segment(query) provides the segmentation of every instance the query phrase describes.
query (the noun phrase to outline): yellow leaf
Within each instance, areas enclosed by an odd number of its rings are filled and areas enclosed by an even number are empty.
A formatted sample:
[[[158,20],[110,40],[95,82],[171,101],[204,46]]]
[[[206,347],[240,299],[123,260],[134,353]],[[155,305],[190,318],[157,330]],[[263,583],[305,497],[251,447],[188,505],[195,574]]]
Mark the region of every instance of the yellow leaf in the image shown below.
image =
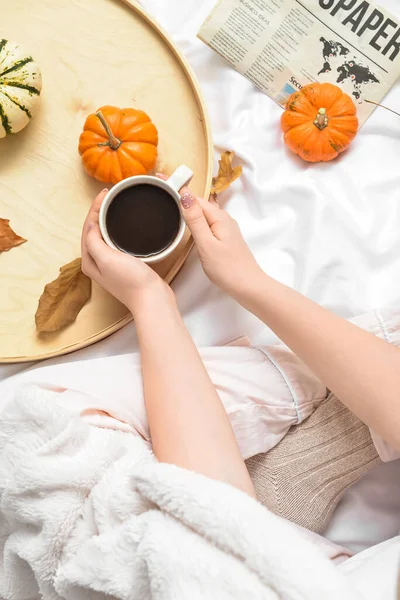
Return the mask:
[[[81,271],[81,258],[78,258],[73,261],[61,267],[58,278],[45,286],[43,293],[39,300],[38,308],[35,316],[36,328],[39,333],[50,332],[54,332],[59,330],[74,321],[82,308],[91,296],[91,280]]]
[[[219,168],[217,176],[213,178],[212,183],[211,194],[218,194],[225,190],[237,179],[242,175],[242,166],[239,165],[233,168],[232,163],[234,156],[234,151],[225,151],[221,156],[219,163]]]
[[[17,246],[26,242],[27,240],[19,236],[13,231],[9,225],[9,220],[0,218],[0,252],[8,251],[13,248]]]

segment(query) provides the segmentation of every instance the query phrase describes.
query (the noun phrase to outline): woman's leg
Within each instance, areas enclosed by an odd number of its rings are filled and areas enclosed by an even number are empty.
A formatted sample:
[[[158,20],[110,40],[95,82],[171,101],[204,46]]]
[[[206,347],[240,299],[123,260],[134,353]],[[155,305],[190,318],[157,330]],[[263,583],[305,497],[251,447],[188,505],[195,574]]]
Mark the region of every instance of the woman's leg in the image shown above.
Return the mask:
[[[200,354],[227,412],[243,457],[247,458],[272,448],[282,439],[291,426],[306,418],[326,396],[326,388],[287,348],[278,346],[260,349],[246,347],[224,346],[226,347],[200,349]],[[150,436],[143,396],[140,356],[136,354],[117,356],[57,364],[53,361],[10,378],[0,385],[0,408],[14,396],[16,389],[25,384],[35,384],[58,391],[58,402],[93,425],[114,428],[135,433],[150,442]]]
[[[200,354],[224,405],[235,433],[243,457],[247,458],[270,450],[283,438],[292,425],[297,425],[306,419],[327,396],[327,389],[312,372],[284,345],[259,348],[224,346],[226,347],[200,349]],[[118,428],[137,434],[150,441],[143,396],[140,357],[137,353],[117,356],[57,364],[53,361],[20,373],[0,384],[0,408],[13,397],[16,388],[28,382],[59,390],[59,401],[93,425]],[[377,311],[355,319],[356,324],[400,346],[400,311]],[[384,446],[381,439],[373,435],[378,451]],[[380,458],[387,460],[387,453]],[[397,458],[393,452],[390,458]]]
[[[278,515],[314,532],[322,533],[326,528],[336,506],[345,490],[377,465],[382,462],[374,445],[368,427],[346,408],[334,395],[330,395],[316,409],[310,417],[300,424],[291,428],[283,440],[269,452],[252,457],[246,462],[258,499],[268,508]]]
[[[259,499],[274,512],[306,528],[319,532],[325,529],[332,513],[342,495],[347,488],[382,461],[393,460],[400,457],[388,444],[373,432],[343,405],[332,393],[327,399],[322,402],[308,419],[292,428],[284,439],[271,452],[253,457],[246,462]],[[396,345],[400,345],[400,311],[381,310],[354,319],[355,324]]]

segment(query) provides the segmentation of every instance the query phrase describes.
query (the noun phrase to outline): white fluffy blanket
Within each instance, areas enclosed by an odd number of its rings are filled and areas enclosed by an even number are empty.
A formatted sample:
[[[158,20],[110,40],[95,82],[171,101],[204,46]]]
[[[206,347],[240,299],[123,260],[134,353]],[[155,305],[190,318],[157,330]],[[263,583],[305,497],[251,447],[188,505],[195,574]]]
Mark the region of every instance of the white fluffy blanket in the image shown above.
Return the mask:
[[[227,485],[170,465],[158,463],[142,441],[130,434],[89,426],[57,405],[55,392],[37,387],[21,389],[19,397],[8,405],[1,417],[0,436],[0,598],[8,600],[44,599],[93,600],[107,599],[140,600],[254,599],[345,600],[358,597],[348,587],[340,572],[292,527],[243,493]]]

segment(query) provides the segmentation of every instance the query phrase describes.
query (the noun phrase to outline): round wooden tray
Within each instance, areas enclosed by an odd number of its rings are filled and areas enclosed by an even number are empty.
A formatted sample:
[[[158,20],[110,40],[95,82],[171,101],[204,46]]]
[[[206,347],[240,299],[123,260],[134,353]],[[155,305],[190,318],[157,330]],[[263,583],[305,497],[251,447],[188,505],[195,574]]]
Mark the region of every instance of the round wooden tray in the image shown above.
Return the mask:
[[[212,165],[212,142],[205,106],[196,80],[187,62],[161,28],[131,0],[43,0],[35,2],[1,0],[1,37],[19,42],[33,56],[42,69],[43,87],[40,111],[24,131],[0,140],[0,217],[9,219],[13,229],[29,242],[0,255],[0,362],[17,362],[47,358],[76,350],[100,340],[125,325],[131,318],[125,307],[95,285],[91,300],[82,310],[74,324],[55,334],[36,335],[34,317],[44,285],[56,278],[60,267],[80,255],[80,232],[91,200],[104,186],[85,175],[77,150],[78,138],[87,114],[106,104],[144,109],[151,117],[159,129],[159,159],[155,169],[169,174],[180,164],[185,163],[196,173],[191,186],[197,194],[207,196],[210,188]],[[172,256],[155,268],[169,283],[181,268],[193,244],[187,232],[184,240]]]

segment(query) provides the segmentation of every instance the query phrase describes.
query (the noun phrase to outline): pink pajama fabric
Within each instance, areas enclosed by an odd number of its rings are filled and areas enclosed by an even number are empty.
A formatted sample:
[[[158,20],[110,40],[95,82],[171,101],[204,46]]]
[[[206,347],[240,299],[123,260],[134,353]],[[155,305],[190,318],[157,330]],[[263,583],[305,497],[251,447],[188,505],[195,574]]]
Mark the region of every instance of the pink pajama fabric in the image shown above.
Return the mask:
[[[256,348],[252,347],[230,346],[200,349],[200,354],[228,414],[243,457],[247,458],[272,448],[282,439],[290,427],[306,419],[327,395],[326,387],[289,349],[282,345]],[[23,372],[6,380],[0,387],[0,409],[14,396],[16,389],[23,385],[34,384],[58,391],[57,398],[60,403],[92,425],[123,430],[140,436],[150,443],[150,438],[143,396],[140,361],[138,353],[118,356],[57,364],[45,364]],[[385,310],[364,315],[354,320],[357,325],[394,344],[400,345],[400,311]],[[384,440],[372,432],[374,442],[381,457],[385,461],[400,457]]]
[[[258,349],[250,347],[230,347],[200,349],[200,354],[227,412],[244,458],[269,450],[279,442],[292,425],[309,416],[314,408],[326,395],[326,389],[290,351],[283,347]],[[42,366],[15,376],[5,381],[0,387],[0,401],[2,405],[12,399],[17,389],[24,385],[37,385],[57,391],[57,401],[73,413],[79,415],[91,425],[114,428],[136,434],[150,442],[150,437],[143,395],[140,359],[138,354],[124,355],[56,365]]]

